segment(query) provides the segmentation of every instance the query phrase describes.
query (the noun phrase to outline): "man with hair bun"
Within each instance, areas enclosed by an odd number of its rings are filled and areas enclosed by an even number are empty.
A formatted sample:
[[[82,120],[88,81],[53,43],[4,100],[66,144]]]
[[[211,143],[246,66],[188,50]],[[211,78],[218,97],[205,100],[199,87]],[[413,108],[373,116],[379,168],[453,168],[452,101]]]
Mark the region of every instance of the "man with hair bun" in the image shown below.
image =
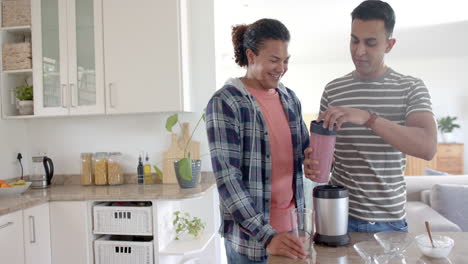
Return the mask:
[[[289,59],[288,46],[290,39],[289,31],[280,21],[272,19],[260,19],[252,24],[234,26],[232,32],[232,38],[236,63],[241,67],[246,67],[246,74],[242,77],[229,79],[222,88],[213,95],[206,108],[206,124],[212,164],[220,199],[220,210],[222,221],[220,232],[224,238],[228,263],[266,263],[268,254],[286,256],[292,258],[305,258],[307,254],[301,241],[291,233],[290,211],[295,208],[304,208],[303,175],[302,171],[303,151],[309,144],[309,135],[302,118],[300,102],[292,90],[285,87],[279,80],[287,72]]]

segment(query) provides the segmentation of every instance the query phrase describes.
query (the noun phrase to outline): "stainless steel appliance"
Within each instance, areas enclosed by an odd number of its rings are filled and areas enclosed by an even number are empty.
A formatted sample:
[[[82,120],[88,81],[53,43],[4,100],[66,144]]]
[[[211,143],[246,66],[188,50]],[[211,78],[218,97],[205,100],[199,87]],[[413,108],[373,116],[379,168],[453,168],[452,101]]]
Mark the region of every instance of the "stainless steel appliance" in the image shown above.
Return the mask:
[[[52,178],[54,173],[54,166],[52,161],[49,157],[45,156],[33,156],[32,159],[32,173],[30,177],[31,184],[31,188],[47,188],[51,183]]]
[[[315,215],[316,231],[314,237],[314,241],[318,244],[323,244],[329,246],[340,246],[347,245],[350,239],[347,232],[348,224],[348,206],[349,200],[348,195],[348,191],[345,187],[336,185],[322,185],[314,188],[313,191],[313,200]]]

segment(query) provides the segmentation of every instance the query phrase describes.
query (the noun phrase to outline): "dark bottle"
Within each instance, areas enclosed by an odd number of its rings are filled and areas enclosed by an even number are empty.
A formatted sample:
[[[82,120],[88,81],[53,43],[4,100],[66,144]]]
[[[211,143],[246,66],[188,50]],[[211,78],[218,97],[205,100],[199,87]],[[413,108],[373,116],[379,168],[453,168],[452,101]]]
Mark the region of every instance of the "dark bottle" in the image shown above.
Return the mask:
[[[140,184],[144,184],[144,169],[141,155],[140,153],[137,169],[137,183]]]

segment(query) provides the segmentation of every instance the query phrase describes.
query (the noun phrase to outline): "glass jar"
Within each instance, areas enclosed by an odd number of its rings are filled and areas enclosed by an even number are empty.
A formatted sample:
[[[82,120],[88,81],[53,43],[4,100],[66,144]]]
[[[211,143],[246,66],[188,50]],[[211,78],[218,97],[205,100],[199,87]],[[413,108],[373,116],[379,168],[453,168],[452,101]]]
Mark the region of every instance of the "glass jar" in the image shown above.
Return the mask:
[[[93,185],[94,183],[93,159],[93,153],[81,153],[81,181],[80,179],[81,185]]]
[[[108,184],[107,170],[108,154],[107,152],[98,152],[96,153],[95,154],[94,164],[95,180],[95,184],[98,185],[103,185]]]
[[[124,182],[124,177],[123,175],[121,163],[122,159],[122,154],[119,152],[111,152],[109,154],[107,166],[108,166],[108,182],[110,185],[114,185],[123,184]]]

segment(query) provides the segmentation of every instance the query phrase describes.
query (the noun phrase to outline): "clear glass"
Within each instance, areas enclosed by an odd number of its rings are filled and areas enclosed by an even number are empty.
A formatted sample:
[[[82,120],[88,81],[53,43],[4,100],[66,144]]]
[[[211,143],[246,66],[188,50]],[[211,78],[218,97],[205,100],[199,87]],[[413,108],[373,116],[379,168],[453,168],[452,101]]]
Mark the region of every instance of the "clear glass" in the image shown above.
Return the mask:
[[[385,231],[374,234],[375,238],[385,250],[385,251],[389,256],[388,262],[393,263],[400,263],[404,264],[406,261],[403,253],[406,252],[405,251],[413,241],[413,236],[406,232],[389,231]]]
[[[106,152],[99,152],[95,153],[94,165],[95,179],[95,184],[98,185],[104,185],[108,184],[107,167],[108,157],[108,153]]]
[[[77,85],[78,101],[78,106],[89,105],[96,105],[96,95],[95,52],[94,45],[95,47],[94,30],[94,0],[75,0],[76,20],[76,36],[77,44],[76,42],[77,56],[77,75],[78,81]]]
[[[377,241],[373,240],[369,241],[365,241],[359,242],[353,245],[354,248],[365,262],[367,264],[382,264],[387,263],[387,256],[384,249]]]
[[[43,74],[42,78],[43,84],[43,107],[57,107],[61,105],[62,91],[60,85],[60,66],[59,27],[59,23],[58,0],[41,0],[41,16],[42,50],[42,66]]]
[[[114,185],[123,184],[124,182],[124,175],[123,175],[121,163],[122,159],[122,154],[119,152],[110,152],[109,155],[107,166],[108,166],[108,182],[110,185]]]
[[[292,233],[296,235],[304,244],[304,248],[309,255],[311,255],[314,242],[313,243],[314,225],[314,214],[311,208],[306,208],[304,209],[295,209],[291,210],[290,214],[291,224]]]
[[[94,183],[93,159],[93,153],[81,153],[81,181],[80,181],[82,185],[93,185]]]

